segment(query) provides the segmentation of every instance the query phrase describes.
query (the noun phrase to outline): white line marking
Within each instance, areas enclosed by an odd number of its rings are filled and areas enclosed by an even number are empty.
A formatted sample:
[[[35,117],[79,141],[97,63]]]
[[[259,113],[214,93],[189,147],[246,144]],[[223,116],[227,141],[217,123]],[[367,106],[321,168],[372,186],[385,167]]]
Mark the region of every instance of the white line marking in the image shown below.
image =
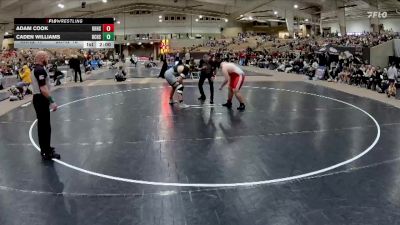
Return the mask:
[[[1,121],[0,124],[8,124],[23,123],[31,123],[34,121]]]
[[[123,198],[140,196],[143,199],[144,196],[165,196],[165,191],[148,193],[144,194],[144,189],[142,193],[105,193],[101,194],[83,193],[77,193],[57,192],[39,191],[35,190],[17,189],[12,187],[0,186],[0,190],[7,191],[11,191],[32,194],[43,195],[47,195],[71,197],[93,197],[97,198],[102,197],[123,197]],[[375,163],[369,164],[359,167],[352,167],[347,169],[315,176],[308,177],[303,180],[309,180],[318,179],[324,177],[353,173],[359,171],[373,168],[399,162],[400,158],[395,158],[393,159],[387,160]],[[228,187],[224,189],[216,188],[189,190],[175,191],[173,190],[168,193],[171,195],[176,194],[180,194],[182,200],[182,194],[196,193],[216,192],[218,198],[222,201],[223,199],[219,191],[235,190],[237,187]],[[252,187],[240,187],[245,189],[249,189]]]
[[[250,182],[232,183],[173,183],[138,180],[131,179],[113,176],[83,169],[72,165],[57,159],[52,160],[67,167],[83,173],[112,180],[130,183],[159,186],[189,187],[204,187],[208,188],[223,187],[228,187],[251,186],[278,183],[292,181],[302,179],[324,173],[353,162],[359,159],[371,151],[379,141],[381,133],[380,125],[374,117],[364,110],[350,103],[337,99],[312,93],[303,92],[291,90],[272,88],[265,88],[268,90],[275,90],[296,93],[318,97],[338,102],[352,107],[362,112],[370,118],[375,124],[377,131],[376,137],[371,145],[359,154],[347,160],[322,169],[298,175],[274,179],[268,180]],[[120,91],[107,93],[88,97],[76,100],[59,106],[61,108],[71,104],[98,97],[134,91],[139,89],[132,89],[130,90]],[[32,135],[33,129],[37,122],[36,119],[32,124],[29,130],[29,137],[31,142],[36,149],[36,150],[40,151],[39,146],[35,142]],[[246,88],[254,88],[249,86],[243,86]]]
[[[20,106],[23,107],[21,108],[28,107],[30,105],[31,105],[32,102],[27,102],[29,103],[26,103]]]
[[[191,191],[187,192],[189,193],[190,200],[193,204],[193,200],[192,196]]]
[[[188,105],[189,108],[195,109],[210,108],[222,107],[224,106],[220,106],[212,104],[205,104],[203,105]]]
[[[103,81],[102,80],[98,80],[93,82],[92,81],[89,85],[88,83],[88,86],[94,86],[99,83]]]
[[[216,210],[214,210],[214,212],[218,222],[218,224],[221,224],[221,222],[218,214]]]

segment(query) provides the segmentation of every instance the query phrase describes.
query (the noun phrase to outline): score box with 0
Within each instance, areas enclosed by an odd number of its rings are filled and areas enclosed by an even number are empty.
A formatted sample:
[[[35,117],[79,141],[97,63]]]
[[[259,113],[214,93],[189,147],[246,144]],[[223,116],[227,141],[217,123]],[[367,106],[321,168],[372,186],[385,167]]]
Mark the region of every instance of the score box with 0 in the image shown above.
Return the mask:
[[[112,32],[104,32],[103,35],[103,39],[101,40],[106,41],[114,41],[114,33]]]
[[[114,24],[105,24],[101,25],[93,25],[91,31],[94,32],[114,32]]]

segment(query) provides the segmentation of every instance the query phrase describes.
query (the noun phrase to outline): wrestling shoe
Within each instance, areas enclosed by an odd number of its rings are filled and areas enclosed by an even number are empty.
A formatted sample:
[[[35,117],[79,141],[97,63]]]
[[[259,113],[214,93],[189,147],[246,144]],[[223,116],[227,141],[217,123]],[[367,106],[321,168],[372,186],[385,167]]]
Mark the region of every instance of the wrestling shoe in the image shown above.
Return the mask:
[[[60,154],[56,153],[54,150],[54,148],[51,148],[53,149],[49,152],[51,153],[41,153],[42,159],[45,160],[59,159],[61,158]]]
[[[206,97],[202,96],[198,98],[198,100],[203,101],[207,100],[206,99]]]
[[[246,110],[245,109],[245,106],[242,102],[239,107],[238,106],[237,110],[242,111]]]
[[[230,109],[231,107],[232,109],[232,103],[231,102],[227,102],[227,103],[221,105],[224,107],[226,107]]]

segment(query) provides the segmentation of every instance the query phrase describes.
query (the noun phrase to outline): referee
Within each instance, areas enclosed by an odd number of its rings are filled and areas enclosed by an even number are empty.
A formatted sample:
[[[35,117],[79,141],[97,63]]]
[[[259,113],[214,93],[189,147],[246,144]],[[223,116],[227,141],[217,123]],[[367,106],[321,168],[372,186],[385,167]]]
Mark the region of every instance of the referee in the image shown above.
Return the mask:
[[[50,79],[46,71],[46,66],[48,63],[48,57],[47,53],[43,51],[38,51],[35,57],[35,65],[33,70],[31,74],[32,81],[33,95],[33,105],[35,109],[37,117],[37,121],[39,145],[41,150],[41,155],[44,160],[50,160],[54,158],[60,159],[60,155],[56,153],[50,145],[51,141],[50,109],[52,111],[56,111],[58,106],[54,101],[50,94],[50,90],[49,83]]]
[[[199,91],[201,96],[197,99],[201,101],[206,101],[206,97],[203,88],[204,83],[207,78],[209,83],[210,89],[210,104],[214,104],[214,82],[216,72],[216,68],[215,65],[211,65],[212,62],[210,62],[210,56],[208,55],[204,55],[202,60],[200,61],[199,70],[201,71],[200,76],[200,78],[198,84]]]

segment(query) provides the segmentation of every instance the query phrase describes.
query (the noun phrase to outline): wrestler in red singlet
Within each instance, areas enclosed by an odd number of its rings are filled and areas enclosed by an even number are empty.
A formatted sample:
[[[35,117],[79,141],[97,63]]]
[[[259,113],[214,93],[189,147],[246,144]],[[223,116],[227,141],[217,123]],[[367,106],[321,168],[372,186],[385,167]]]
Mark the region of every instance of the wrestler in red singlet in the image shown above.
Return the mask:
[[[232,107],[232,100],[234,94],[240,103],[240,105],[237,109],[241,111],[245,110],[245,106],[243,98],[239,91],[240,91],[245,79],[245,75],[242,69],[241,69],[236,65],[232,63],[222,62],[224,63],[221,63],[222,72],[225,78],[225,82],[221,85],[220,90],[229,82],[229,91],[227,103],[223,104],[223,106],[230,108]]]

